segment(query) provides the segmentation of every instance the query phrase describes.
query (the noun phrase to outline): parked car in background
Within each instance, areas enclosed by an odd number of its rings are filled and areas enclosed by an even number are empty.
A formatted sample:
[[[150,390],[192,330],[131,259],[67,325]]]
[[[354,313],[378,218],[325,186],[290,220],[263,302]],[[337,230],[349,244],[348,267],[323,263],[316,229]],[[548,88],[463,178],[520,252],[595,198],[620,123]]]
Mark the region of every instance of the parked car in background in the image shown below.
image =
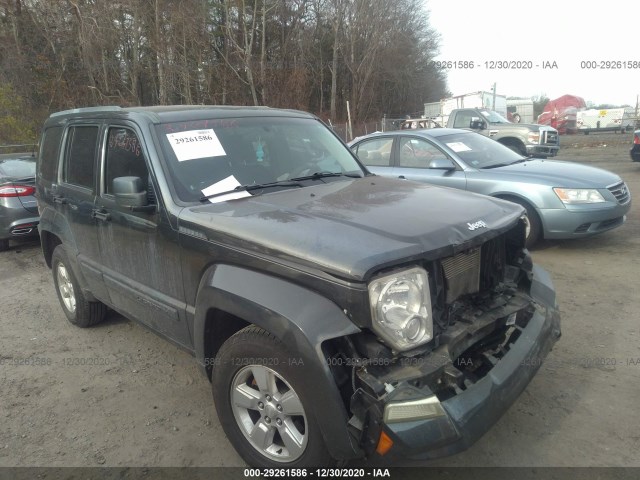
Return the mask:
[[[36,200],[34,196],[35,192],[35,180],[36,162],[34,156],[30,154],[1,154],[0,159],[0,251],[8,250],[10,239],[28,236],[38,236],[37,228],[39,220]]]
[[[349,145],[359,158],[373,173],[462,189],[509,200],[523,206],[527,212],[527,246],[532,246],[539,238],[560,239],[584,237],[612,229],[623,224],[631,204],[631,194],[622,179],[611,172],[577,163],[526,158],[497,142],[474,132],[456,129],[441,128],[428,130],[398,131],[373,134],[355,139]]]
[[[630,153],[630,154],[632,161],[636,162],[640,162],[640,130],[636,130],[634,133],[632,150],[631,148]]]

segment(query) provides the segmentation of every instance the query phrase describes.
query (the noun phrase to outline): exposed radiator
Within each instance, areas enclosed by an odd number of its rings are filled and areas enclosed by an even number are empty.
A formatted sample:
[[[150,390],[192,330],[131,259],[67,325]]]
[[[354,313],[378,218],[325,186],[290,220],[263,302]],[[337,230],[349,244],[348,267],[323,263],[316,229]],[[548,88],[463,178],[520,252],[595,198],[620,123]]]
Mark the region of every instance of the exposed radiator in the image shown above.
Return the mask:
[[[447,286],[446,302],[451,303],[460,296],[466,294],[477,293],[479,290],[481,263],[481,248],[476,248],[445,259],[441,261]]]

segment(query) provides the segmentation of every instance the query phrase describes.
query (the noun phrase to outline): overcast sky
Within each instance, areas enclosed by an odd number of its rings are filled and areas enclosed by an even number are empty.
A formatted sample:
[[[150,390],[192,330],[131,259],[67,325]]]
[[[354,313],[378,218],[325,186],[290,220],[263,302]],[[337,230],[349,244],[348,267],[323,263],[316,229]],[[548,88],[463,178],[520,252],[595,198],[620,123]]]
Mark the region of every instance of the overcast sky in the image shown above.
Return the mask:
[[[636,95],[640,93],[640,0],[617,0],[602,2],[590,2],[573,0],[537,1],[488,0],[425,0],[432,27],[441,35],[439,60],[474,61],[474,69],[448,70],[448,89],[455,95],[490,89],[493,83],[497,83],[497,94],[528,97],[543,94],[553,99],[565,94],[577,95],[596,104],[636,104]],[[490,70],[484,63],[494,61],[532,61],[533,70]],[[635,62],[635,69],[589,69],[580,62],[595,62],[600,68],[600,62],[625,61]],[[542,69],[544,62],[557,62],[558,69]]]

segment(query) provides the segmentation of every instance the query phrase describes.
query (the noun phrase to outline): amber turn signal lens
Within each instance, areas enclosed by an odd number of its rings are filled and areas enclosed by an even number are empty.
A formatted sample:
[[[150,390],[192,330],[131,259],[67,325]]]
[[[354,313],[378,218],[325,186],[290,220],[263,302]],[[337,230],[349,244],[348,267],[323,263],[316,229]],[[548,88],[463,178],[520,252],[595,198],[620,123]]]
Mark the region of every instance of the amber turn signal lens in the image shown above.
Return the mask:
[[[386,454],[393,446],[393,441],[383,430],[380,435],[379,441],[375,452],[382,456]]]

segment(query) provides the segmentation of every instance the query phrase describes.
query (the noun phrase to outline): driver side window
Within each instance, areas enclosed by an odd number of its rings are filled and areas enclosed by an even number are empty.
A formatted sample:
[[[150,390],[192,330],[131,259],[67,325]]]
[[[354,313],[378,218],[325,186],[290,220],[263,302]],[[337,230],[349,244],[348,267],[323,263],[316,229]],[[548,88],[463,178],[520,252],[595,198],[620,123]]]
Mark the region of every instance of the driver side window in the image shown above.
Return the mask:
[[[142,181],[143,188],[148,191],[148,182],[149,174],[142,151],[140,142],[136,134],[133,130],[122,127],[110,127],[108,132],[107,147],[105,161],[105,179],[104,192],[107,194],[113,194],[112,189],[113,179],[119,177],[130,176],[139,177]]]
[[[455,119],[453,127],[456,128],[470,128],[470,123],[473,116],[472,112],[463,111],[457,113]]]
[[[400,149],[399,166],[403,167],[418,168],[428,168],[431,161],[437,159],[446,159],[447,157],[443,152],[433,145],[424,140],[416,138],[409,138],[405,137],[400,140]]]

